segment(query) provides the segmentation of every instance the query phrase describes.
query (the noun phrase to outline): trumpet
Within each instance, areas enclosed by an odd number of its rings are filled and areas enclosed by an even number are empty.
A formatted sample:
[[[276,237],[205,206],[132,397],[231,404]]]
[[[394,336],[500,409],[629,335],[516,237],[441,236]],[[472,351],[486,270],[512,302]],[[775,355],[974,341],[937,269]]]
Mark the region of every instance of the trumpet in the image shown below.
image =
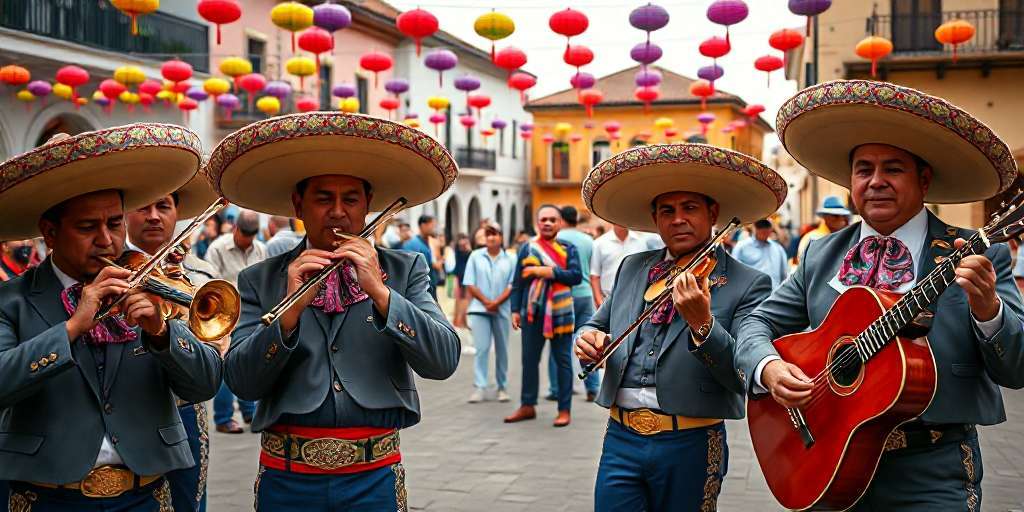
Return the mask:
[[[261,318],[262,324],[269,326],[283,314],[292,308],[312,287],[320,285],[332,273],[342,266],[345,260],[338,260],[324,268],[314,276],[306,281],[293,293],[284,299]],[[406,198],[400,196],[368,224],[364,228],[358,236],[360,238],[366,238],[373,234],[375,229],[399,212],[408,202]],[[334,234],[343,241],[357,237],[334,229]]]

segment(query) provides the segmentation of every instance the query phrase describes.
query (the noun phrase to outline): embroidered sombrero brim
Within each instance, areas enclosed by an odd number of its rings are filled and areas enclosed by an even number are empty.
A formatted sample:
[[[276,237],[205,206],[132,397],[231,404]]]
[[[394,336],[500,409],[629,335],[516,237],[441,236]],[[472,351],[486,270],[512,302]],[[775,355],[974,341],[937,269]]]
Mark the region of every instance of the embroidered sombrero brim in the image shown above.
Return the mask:
[[[752,157],[731,150],[703,144],[688,143],[642,146],[630,149],[601,162],[589,172],[583,183],[582,192],[584,202],[593,214],[611,223],[622,225],[634,230],[657,231],[651,212],[652,201],[661,194],[678,191],[699,193],[709,196],[719,203],[718,225],[723,225],[735,216],[743,223],[749,223],[765,217],[776,211],[785,199],[788,188],[783,178],[773,170]]]
[[[782,106],[777,115],[777,132],[785,148],[798,162],[812,173],[849,189],[851,176],[851,152],[858,146],[869,143],[882,143],[906,150],[925,160],[933,169],[933,177],[925,201],[935,203],[961,203],[987,199],[1007,189],[1017,175],[1016,164],[1008,147],[991,129],[965,111],[944,100],[907,87],[865,80],[839,80],[816,85],[799,92]]]
[[[206,174],[205,168],[201,168],[199,172],[187,183],[177,191],[178,198],[177,213],[179,220],[190,219],[206,211],[219,196],[213,189],[209,179]]]
[[[86,193],[109,189],[119,190],[123,193],[125,210],[142,207],[179,188],[196,175],[202,154],[200,138],[185,127],[164,124],[140,123],[79,134],[49,143],[0,163],[0,240],[24,239],[38,236],[38,220],[46,210],[68,199]]]
[[[309,177],[336,174],[353,176],[368,181],[374,190],[370,211],[380,211],[399,197],[405,197],[410,207],[435,199],[451,186],[458,174],[457,166],[448,151],[432,137],[418,130],[398,123],[362,115],[339,112],[312,112],[276,117],[251,124],[229,135],[215,148],[207,165],[207,171],[219,194],[240,206],[275,215],[294,216],[291,194],[298,182]]]

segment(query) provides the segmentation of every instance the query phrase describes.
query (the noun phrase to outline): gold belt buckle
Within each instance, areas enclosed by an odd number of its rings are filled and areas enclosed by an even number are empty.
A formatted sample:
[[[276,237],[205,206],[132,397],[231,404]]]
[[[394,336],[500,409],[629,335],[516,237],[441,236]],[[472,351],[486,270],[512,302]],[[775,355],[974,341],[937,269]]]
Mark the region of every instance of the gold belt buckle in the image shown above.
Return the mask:
[[[644,409],[628,411],[626,413],[627,426],[642,435],[650,435],[659,432],[660,428],[658,416],[650,410]]]
[[[305,464],[324,470],[332,470],[351,465],[360,459],[360,450],[357,444],[348,440],[332,438],[317,438],[302,444],[301,453]]]
[[[80,489],[83,495],[90,498],[106,498],[117,497],[133,487],[133,475],[129,470],[108,465],[92,469],[81,482]]]

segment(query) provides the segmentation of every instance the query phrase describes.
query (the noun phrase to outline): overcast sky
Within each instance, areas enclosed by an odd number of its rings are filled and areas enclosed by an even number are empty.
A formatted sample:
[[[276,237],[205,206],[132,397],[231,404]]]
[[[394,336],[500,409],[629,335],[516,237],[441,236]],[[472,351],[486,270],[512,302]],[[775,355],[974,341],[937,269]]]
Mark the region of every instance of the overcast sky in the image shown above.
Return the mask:
[[[523,49],[528,57],[527,70],[539,76],[531,97],[538,97],[567,88],[575,69],[561,61],[566,39],[551,31],[547,20],[555,11],[570,7],[584,12],[589,17],[589,29],[572,41],[590,47],[595,53],[594,62],[582,69],[600,77],[637,64],[629,56],[630,49],[645,39],[645,33],[630,26],[628,16],[633,9],[648,2],[613,0],[424,0],[389,0],[400,9],[424,8],[438,17],[442,29],[482,48],[489,49],[489,41],[474,33],[473,22],[477,17],[493,8],[512,17],[516,25],[515,33],[497,44],[498,49],[510,45]],[[781,104],[796,91],[796,82],[783,80],[782,70],[772,73],[771,87],[767,86],[765,73],[756,70],[752,64],[757,57],[767,54],[782,55],[768,45],[769,34],[781,28],[804,28],[806,19],[789,12],[786,0],[746,0],[750,13],[747,19],[730,28],[732,51],[718,62],[726,73],[716,84],[718,88],[740,96],[750,103],[763,103],[768,110],[761,116],[774,126],[775,113]],[[665,0],[652,2],[669,11],[670,20],[667,26],[652,33],[651,40],[664,50],[664,55],[656,64],[677,73],[696,78],[697,68],[712,63],[698,52],[700,42],[714,35],[724,35],[725,28],[709,21],[705,13],[712,0]],[[678,125],[686,131],[691,123],[676,119]],[[765,145],[777,145],[777,139],[769,136]]]

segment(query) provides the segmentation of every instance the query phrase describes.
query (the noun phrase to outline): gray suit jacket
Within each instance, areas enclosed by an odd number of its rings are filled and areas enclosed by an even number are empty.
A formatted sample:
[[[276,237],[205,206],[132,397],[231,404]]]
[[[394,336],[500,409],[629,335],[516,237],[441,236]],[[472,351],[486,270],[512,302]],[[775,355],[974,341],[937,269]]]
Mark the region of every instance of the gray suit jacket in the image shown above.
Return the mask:
[[[259,318],[283,299],[286,291],[287,267],[306,247],[304,241],[291,251],[268,259],[245,270],[238,276],[243,308],[225,362],[226,381],[233,392],[244,400],[260,400],[253,423],[254,430],[261,430],[273,425],[283,413],[304,414],[316,410],[324,401],[336,378],[358,404],[367,409],[403,408],[420,417],[419,400],[412,371],[425,378],[444,380],[454,373],[460,356],[459,338],[430,294],[428,269],[422,254],[378,248],[378,258],[391,292],[388,314],[383,318],[368,299],[351,306],[341,313],[340,322],[316,308],[306,308],[301,315],[297,330],[289,339],[283,338],[279,321],[265,327]]]
[[[698,347],[692,346],[689,327],[679,314],[675,315],[663,342],[657,365],[657,396],[660,407],[665,413],[706,418],[742,418],[744,414],[743,387],[734,370],[735,341],[733,335],[741,320],[770,294],[771,282],[768,276],[735,260],[723,249],[719,249],[717,266],[709,277],[713,283],[725,279],[725,283],[711,287],[711,307],[715,323],[708,340]],[[645,306],[643,295],[647,287],[648,270],[665,255],[664,250],[660,249],[627,256],[620,265],[611,296],[601,306],[590,321],[584,324],[584,330],[594,329],[608,333],[614,339],[639,317]],[[605,408],[613,405],[625,373],[628,357],[636,343],[638,328],[608,360],[597,403]]]
[[[1006,419],[999,387],[1024,388],[1024,336],[1021,321],[1024,316],[1020,294],[1011,275],[1009,252],[1005,244],[997,244],[986,252],[997,273],[997,292],[1003,304],[1003,327],[990,338],[984,338],[973,321],[964,291],[953,282],[933,305],[934,317],[928,339],[937,364],[938,384],[934,401],[921,417],[925,422],[936,423],[997,424]],[[765,357],[776,354],[772,341],[780,336],[819,326],[839,294],[829,283],[837,273],[846,254],[859,240],[860,227],[858,223],[811,243],[796,272],[747,318],[740,328],[737,370],[749,376],[748,389],[752,389],[756,365]],[[935,259],[950,253],[942,247],[958,238],[970,238],[972,231],[950,227],[929,213],[928,230],[923,252],[915,257],[919,265],[917,278],[921,279],[936,266]],[[945,244],[932,245],[934,240],[943,240]]]
[[[0,287],[0,391],[0,443],[0,480],[12,480],[63,483],[81,480],[94,465],[105,432],[128,467],[140,475],[155,475],[195,465],[175,403],[175,395],[193,403],[213,398],[221,382],[222,362],[217,350],[198,341],[181,321],[169,321],[170,348],[160,351],[151,349],[141,331],[138,341],[105,347],[105,382],[99,382],[94,354],[83,342],[70,343],[66,331],[67,316],[59,297],[62,289],[50,259]]]

